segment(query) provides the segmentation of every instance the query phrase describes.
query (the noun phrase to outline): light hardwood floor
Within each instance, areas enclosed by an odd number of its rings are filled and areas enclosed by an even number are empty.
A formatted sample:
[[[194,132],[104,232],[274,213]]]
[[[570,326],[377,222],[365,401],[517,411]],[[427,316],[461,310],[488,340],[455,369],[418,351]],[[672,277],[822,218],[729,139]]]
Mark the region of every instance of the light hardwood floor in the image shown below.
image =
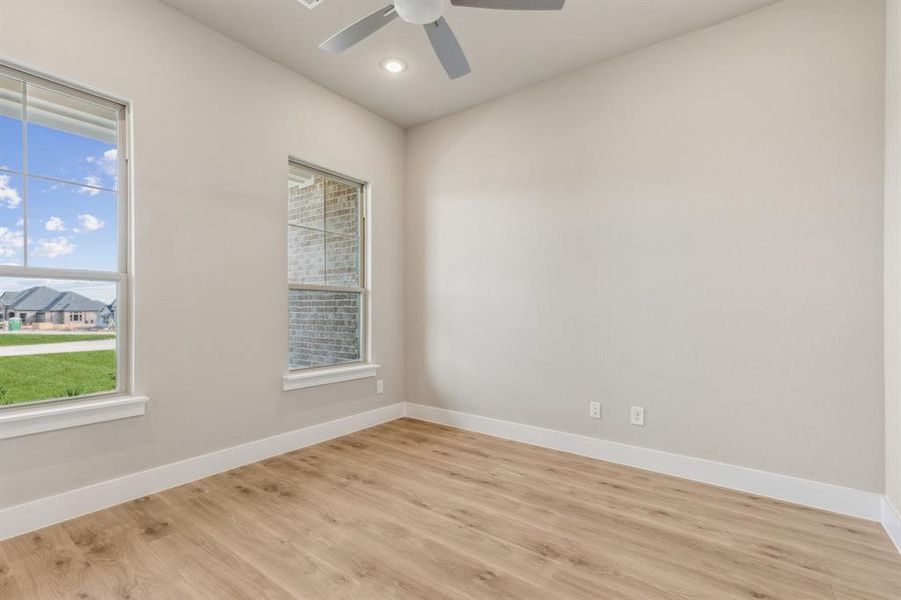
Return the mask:
[[[666,599],[901,600],[901,559],[878,524],[589,459],[404,418],[335,440],[257,463],[0,543],[0,599],[94,599],[382,599],[461,600],[470,599]]]

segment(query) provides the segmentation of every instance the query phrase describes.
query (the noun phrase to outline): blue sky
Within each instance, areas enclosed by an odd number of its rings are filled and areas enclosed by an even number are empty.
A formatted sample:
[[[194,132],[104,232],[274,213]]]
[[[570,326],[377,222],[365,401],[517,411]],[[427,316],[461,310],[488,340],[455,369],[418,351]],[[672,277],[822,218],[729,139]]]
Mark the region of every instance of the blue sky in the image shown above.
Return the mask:
[[[23,153],[21,120],[0,115],[0,264],[22,265],[24,260],[25,209],[26,201],[28,208],[27,236],[29,266],[117,271],[117,178],[117,150],[114,144],[32,123],[28,123],[28,175],[22,173]],[[0,291],[21,287],[14,279],[0,279]],[[62,282],[55,282],[57,288],[82,292]],[[108,284],[103,284],[104,296],[109,296]],[[111,301],[112,297],[95,297],[100,300]],[[63,181],[52,181],[38,176],[54,178]],[[27,198],[24,184],[27,176]],[[85,284],[76,284],[77,288],[84,288]]]

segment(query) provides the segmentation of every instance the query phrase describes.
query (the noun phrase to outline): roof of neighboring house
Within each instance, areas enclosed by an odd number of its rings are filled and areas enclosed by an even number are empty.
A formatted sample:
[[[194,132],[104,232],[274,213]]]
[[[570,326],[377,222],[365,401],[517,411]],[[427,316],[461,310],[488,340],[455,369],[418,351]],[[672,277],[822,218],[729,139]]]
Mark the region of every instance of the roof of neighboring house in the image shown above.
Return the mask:
[[[106,305],[102,302],[93,300],[73,292],[61,292],[45,286],[38,286],[19,292],[6,292],[0,295],[0,305],[16,310],[39,311],[53,312],[58,311],[97,311]]]
[[[0,306],[9,306],[12,302],[17,296],[19,292],[5,292],[0,295]]]

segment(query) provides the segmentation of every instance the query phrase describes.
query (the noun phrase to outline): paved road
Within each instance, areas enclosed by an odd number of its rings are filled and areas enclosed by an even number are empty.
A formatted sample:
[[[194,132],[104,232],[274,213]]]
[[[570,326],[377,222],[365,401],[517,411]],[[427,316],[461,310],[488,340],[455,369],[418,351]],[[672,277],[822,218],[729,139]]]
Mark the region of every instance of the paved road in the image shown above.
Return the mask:
[[[6,346],[0,347],[0,357],[56,353],[79,352],[101,350],[114,350],[116,347],[116,339],[108,339],[106,340],[97,340],[43,344],[34,344],[18,346]]]

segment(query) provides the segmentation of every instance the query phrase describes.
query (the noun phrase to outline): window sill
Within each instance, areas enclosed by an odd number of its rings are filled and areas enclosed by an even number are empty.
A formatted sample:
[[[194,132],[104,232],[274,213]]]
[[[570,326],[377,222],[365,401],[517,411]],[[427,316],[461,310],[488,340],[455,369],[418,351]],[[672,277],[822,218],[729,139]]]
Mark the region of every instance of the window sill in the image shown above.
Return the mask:
[[[136,416],[145,415],[145,406],[149,397],[125,395],[106,398],[48,404],[33,407],[11,408],[0,411],[0,439],[6,439],[33,434]]]
[[[287,391],[335,383],[376,376],[379,364],[366,363],[334,367],[289,373],[283,376],[283,390]]]

